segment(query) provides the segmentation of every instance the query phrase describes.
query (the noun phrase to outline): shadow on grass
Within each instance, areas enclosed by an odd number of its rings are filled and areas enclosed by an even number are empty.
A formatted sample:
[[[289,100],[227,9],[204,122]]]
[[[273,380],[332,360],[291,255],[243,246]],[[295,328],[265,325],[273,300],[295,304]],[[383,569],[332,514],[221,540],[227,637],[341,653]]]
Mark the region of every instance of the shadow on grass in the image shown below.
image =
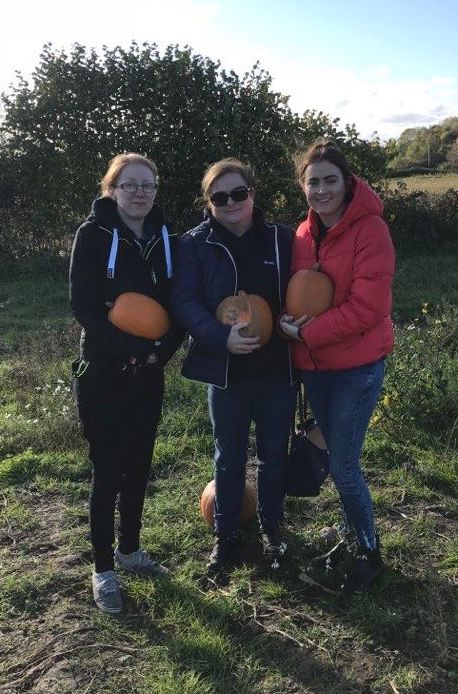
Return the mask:
[[[236,561],[237,565],[228,591],[204,592],[191,580],[157,583],[145,599],[132,598],[129,606],[142,612],[130,625],[128,614],[124,620],[127,627],[141,630],[152,645],[166,646],[169,659],[181,674],[197,672],[206,683],[222,694],[251,694],[256,691],[289,693],[303,691],[312,686],[314,694],[351,694],[373,691],[367,687],[383,674],[388,662],[416,664],[436,673],[430,682],[437,688],[444,676],[440,659],[447,649],[448,637],[444,630],[444,623],[456,607],[447,585],[436,581],[434,595],[430,583],[396,573],[389,568],[371,593],[351,598],[324,594],[319,588],[305,586],[299,582],[300,567],[306,566],[310,549],[291,533],[285,534],[292,552],[280,570],[274,572],[261,561],[257,536],[250,527]],[[271,600],[274,606],[286,608],[293,615],[283,635],[278,630],[278,614],[269,614],[269,603],[260,594],[258,588],[264,581],[278,586],[278,595]],[[306,612],[322,615],[324,629],[321,633],[307,621]],[[335,623],[336,638],[326,639],[325,631],[330,631]],[[409,689],[412,693],[429,691],[424,681],[419,689]],[[355,638],[351,643],[340,638]],[[275,676],[280,688],[275,688]]]

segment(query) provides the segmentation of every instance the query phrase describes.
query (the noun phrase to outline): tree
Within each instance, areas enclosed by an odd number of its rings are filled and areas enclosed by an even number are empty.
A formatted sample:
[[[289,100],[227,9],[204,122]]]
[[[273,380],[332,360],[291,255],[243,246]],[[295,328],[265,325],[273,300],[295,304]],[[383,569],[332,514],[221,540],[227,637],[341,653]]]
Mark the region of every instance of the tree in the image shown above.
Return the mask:
[[[341,130],[339,118],[332,118],[321,111],[307,110],[303,115],[299,137],[297,143],[299,149],[305,149],[318,139],[330,140],[336,143],[348,158],[352,170],[361,177],[373,183],[380,179],[385,174],[387,157],[378,137],[370,141],[361,138],[354,125],[347,125]]]
[[[32,242],[40,245],[48,239],[70,236],[87,211],[97,192],[97,185],[110,159],[118,152],[136,151],[151,157],[158,165],[160,177],[158,201],[181,232],[202,217],[193,207],[204,169],[211,163],[225,156],[236,156],[251,164],[259,180],[257,199],[269,217],[294,224],[304,212],[304,199],[294,183],[293,153],[319,135],[333,136],[342,145],[361,175],[372,179],[380,174],[383,161],[382,151],[378,142],[370,143],[360,139],[353,126],[340,130],[338,122],[321,112],[307,111],[302,120],[289,109],[287,97],[271,90],[271,76],[257,64],[241,77],[208,58],[193,54],[188,47],[169,46],[161,55],[155,44],[131,44],[129,48],[104,48],[101,55],[77,43],[67,52],[45,45],[31,83],[21,77],[10,93],[2,96],[4,120],[0,130],[0,153],[8,168],[0,164],[0,185],[7,193],[9,210],[17,222],[22,218],[21,235],[33,235]]]
[[[421,167],[434,168],[447,159],[447,154],[458,136],[458,117],[449,117],[440,123],[429,127],[420,127],[406,129],[397,140],[392,140],[387,143],[386,151],[389,163],[389,168],[393,170],[406,169],[412,167]]]
[[[63,214],[82,216],[97,191],[97,184],[109,159],[119,151],[139,151],[152,157],[158,164],[161,182],[160,199],[168,214],[182,226],[188,222],[203,170],[209,163],[229,154],[246,159],[262,173],[261,196],[266,200],[285,187],[285,169],[292,169],[287,159],[287,144],[294,134],[295,118],[288,107],[286,98],[270,90],[271,77],[258,66],[242,77],[219,70],[219,64],[175,46],[169,46],[162,57],[154,45],[133,43],[129,50],[105,48],[102,56],[77,44],[69,55],[45,45],[40,64],[34,73],[32,87],[22,78],[11,95],[3,96],[5,117],[2,129],[8,140],[8,149],[15,157],[23,191],[17,190],[16,202],[42,211],[50,224],[60,224]],[[265,162],[269,162],[265,176]]]
[[[452,170],[458,172],[458,136],[450,147],[447,154],[447,162]]]

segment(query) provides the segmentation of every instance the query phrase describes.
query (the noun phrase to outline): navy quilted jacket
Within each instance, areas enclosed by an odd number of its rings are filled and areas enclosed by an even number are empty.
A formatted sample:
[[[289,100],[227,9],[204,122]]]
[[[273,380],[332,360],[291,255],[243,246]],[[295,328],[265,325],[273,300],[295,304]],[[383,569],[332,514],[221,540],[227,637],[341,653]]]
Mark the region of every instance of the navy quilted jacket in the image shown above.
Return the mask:
[[[190,347],[181,372],[185,377],[226,388],[228,384],[229,353],[226,344],[231,328],[220,323],[215,317],[215,311],[221,301],[228,296],[237,294],[240,288],[236,263],[226,244],[221,233],[211,219],[206,219],[200,225],[184,234],[179,240],[177,246],[175,272],[172,284],[171,306],[175,318],[190,335]],[[265,222],[261,210],[255,207],[256,233],[264,234],[275,250],[276,280],[279,307],[283,307],[289,276],[293,231],[289,226]],[[289,347],[285,340],[283,355],[291,375]]]

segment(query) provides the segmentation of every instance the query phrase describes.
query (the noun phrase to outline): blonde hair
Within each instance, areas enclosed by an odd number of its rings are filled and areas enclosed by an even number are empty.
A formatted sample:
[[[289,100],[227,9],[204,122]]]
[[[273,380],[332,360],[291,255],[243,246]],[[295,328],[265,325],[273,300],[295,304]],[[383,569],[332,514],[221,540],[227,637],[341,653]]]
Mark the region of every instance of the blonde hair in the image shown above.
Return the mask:
[[[111,195],[109,189],[113,187],[121,172],[124,167],[129,164],[141,164],[147,167],[152,172],[157,182],[158,174],[156,164],[151,160],[144,156],[137,153],[130,152],[118,154],[110,160],[107,170],[100,183],[100,187],[102,196],[107,197]]]
[[[221,176],[227,173],[239,173],[244,180],[248,188],[255,188],[255,179],[254,174],[248,165],[243,164],[240,160],[232,157],[227,157],[209,166],[205,172],[201,185],[203,200],[204,205],[208,204],[210,194],[210,190],[214,182]]]

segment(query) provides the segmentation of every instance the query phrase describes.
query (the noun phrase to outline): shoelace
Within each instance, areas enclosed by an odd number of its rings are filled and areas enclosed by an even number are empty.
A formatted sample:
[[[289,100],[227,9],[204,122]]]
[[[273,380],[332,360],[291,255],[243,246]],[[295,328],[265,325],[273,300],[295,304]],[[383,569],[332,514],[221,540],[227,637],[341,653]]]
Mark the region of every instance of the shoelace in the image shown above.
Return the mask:
[[[100,582],[98,586],[99,593],[104,593],[117,592],[119,589],[119,583],[116,577],[110,577]]]
[[[131,563],[134,563],[141,567],[146,567],[157,564],[153,561],[145,550],[138,550],[134,555],[133,559],[135,560]]]

